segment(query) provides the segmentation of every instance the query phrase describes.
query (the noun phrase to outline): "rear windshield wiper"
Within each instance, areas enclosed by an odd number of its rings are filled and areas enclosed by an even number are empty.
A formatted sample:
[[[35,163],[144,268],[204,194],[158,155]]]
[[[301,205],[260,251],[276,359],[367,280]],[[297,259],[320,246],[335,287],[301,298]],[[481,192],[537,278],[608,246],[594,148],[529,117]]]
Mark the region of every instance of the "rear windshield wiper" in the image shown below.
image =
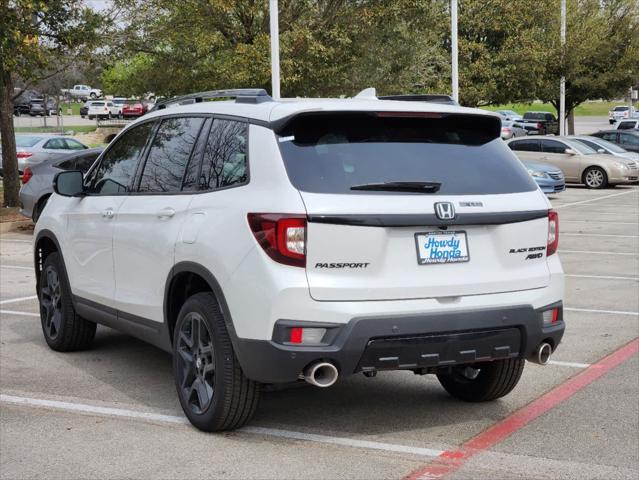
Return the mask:
[[[403,182],[394,182],[374,183],[355,185],[350,187],[351,190],[374,191],[387,191],[400,192],[423,193],[436,193],[440,188],[442,183],[434,182],[413,182],[405,181]]]

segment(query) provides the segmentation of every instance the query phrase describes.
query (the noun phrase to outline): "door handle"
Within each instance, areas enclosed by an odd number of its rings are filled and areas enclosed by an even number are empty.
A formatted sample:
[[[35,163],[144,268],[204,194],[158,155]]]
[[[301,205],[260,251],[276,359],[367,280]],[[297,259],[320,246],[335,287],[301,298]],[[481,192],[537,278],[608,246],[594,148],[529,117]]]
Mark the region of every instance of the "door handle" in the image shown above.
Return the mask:
[[[176,212],[173,208],[167,207],[168,208],[164,208],[157,213],[157,217],[161,219],[164,218],[170,218],[174,216]]]
[[[102,213],[102,217],[108,219],[112,219],[114,216],[114,210],[111,208],[106,208]]]

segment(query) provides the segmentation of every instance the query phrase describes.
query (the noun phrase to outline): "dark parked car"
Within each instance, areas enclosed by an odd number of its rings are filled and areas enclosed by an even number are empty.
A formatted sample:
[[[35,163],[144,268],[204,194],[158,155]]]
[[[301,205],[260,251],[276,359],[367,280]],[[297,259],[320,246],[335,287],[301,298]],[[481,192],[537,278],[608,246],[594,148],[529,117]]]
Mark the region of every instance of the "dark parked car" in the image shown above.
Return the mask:
[[[540,111],[530,111],[523,114],[523,119],[519,121],[530,135],[558,135],[559,131],[559,124],[557,118],[552,113]]]
[[[635,130],[604,130],[592,134],[592,136],[598,137],[616,144],[629,151],[635,152],[639,152],[639,131]]]
[[[52,184],[54,176],[59,172],[65,170],[80,170],[85,174],[104,148],[93,148],[70,154],[63,157],[52,157],[38,164],[26,167],[22,177],[22,187],[20,191],[20,198],[22,206],[21,214],[32,219],[36,223],[53,189]]]
[[[59,113],[54,100],[49,97],[46,101],[46,105],[44,98],[35,98],[30,101],[29,116],[42,116],[46,115],[48,116]]]
[[[89,105],[92,102],[88,101],[84,103],[84,104],[80,109],[79,111],[81,118],[84,118],[88,116]]]
[[[14,101],[14,115],[19,116],[23,114],[29,114],[31,102],[34,98],[39,98],[43,96],[41,94],[33,90],[24,90]],[[15,93],[17,93],[18,89],[14,89]]]

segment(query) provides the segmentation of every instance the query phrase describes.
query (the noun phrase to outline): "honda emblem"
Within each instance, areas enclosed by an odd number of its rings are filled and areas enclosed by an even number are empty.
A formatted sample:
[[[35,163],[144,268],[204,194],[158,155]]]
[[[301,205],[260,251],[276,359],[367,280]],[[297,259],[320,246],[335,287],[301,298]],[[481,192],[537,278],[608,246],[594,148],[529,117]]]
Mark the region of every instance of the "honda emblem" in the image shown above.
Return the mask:
[[[434,204],[436,216],[441,220],[453,220],[455,217],[455,212],[453,204],[450,202],[439,202]]]

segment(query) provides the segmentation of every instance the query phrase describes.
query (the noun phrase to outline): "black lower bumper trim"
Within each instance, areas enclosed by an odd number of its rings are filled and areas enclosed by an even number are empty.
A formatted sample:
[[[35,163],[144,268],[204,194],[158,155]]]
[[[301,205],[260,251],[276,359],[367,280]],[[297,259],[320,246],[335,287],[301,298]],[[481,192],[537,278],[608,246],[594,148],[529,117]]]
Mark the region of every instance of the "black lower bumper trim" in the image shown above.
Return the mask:
[[[551,343],[554,351],[560,342],[564,331],[563,315],[559,314],[559,322],[544,327],[540,312],[548,307],[538,311],[529,306],[514,307],[393,317],[357,318],[344,325],[336,327],[330,345],[312,346],[283,345],[272,341],[250,340],[237,338],[235,343],[237,356],[245,374],[251,379],[265,383],[283,383],[295,381],[306,366],[318,360],[332,361],[342,376],[363,371],[405,369],[417,369],[470,363],[516,357],[533,358],[536,347],[543,341]],[[561,302],[552,306],[561,308]]]

